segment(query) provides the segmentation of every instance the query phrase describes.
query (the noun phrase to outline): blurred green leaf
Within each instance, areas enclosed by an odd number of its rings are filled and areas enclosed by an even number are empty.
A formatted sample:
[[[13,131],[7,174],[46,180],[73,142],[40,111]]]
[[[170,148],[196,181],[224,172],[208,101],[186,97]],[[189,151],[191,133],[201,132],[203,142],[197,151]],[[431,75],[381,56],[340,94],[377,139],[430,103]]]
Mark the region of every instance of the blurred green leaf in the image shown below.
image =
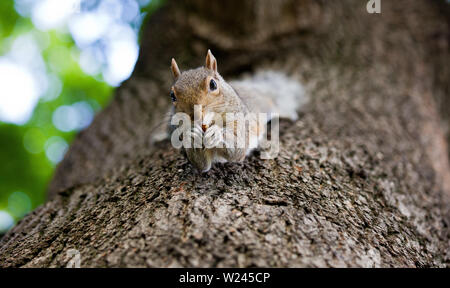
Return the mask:
[[[8,53],[14,40],[19,36],[31,33],[42,50],[41,55],[51,79],[51,89],[39,100],[29,121],[23,125],[16,125],[0,122],[0,211],[4,217],[5,210],[16,221],[45,201],[47,186],[54,172],[55,164],[52,160],[59,159],[57,154],[64,150],[76,135],[77,131],[64,132],[57,129],[53,122],[54,113],[59,107],[82,104],[89,105],[95,113],[107,105],[112,95],[114,88],[103,81],[101,75],[91,76],[83,72],[78,63],[79,51],[70,35],[65,30],[59,31],[41,31],[35,28],[29,18],[23,17],[16,12],[13,0],[0,0],[0,57]],[[165,1],[153,0],[145,7],[141,7],[141,13],[149,15]],[[132,23],[133,28],[138,28],[141,23]]]

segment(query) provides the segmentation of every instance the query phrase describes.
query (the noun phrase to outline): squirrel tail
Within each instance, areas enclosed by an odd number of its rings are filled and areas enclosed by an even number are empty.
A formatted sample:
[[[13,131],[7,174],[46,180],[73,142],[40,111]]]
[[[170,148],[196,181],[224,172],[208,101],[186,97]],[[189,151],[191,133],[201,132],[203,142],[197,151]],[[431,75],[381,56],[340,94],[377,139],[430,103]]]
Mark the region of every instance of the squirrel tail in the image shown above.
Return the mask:
[[[273,104],[274,109],[269,109],[273,112],[277,112],[280,118],[288,118],[295,121],[298,117],[297,111],[306,104],[308,100],[303,85],[297,80],[287,76],[284,72],[268,70],[265,71],[257,72],[252,76],[232,83],[232,86],[237,88],[238,92],[240,87],[244,87],[247,88],[252,87],[253,93],[257,92],[261,96],[269,98]],[[258,97],[253,99],[261,103],[261,97]],[[250,106],[258,105],[258,103],[254,103]]]

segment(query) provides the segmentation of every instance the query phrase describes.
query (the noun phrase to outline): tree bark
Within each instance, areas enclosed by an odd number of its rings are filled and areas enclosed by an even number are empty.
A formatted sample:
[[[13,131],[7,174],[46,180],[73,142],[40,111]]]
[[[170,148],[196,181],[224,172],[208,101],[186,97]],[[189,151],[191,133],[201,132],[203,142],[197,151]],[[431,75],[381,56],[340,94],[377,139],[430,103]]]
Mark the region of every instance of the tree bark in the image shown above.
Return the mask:
[[[368,14],[365,1],[349,0],[340,1],[284,0],[216,1],[196,0],[191,2],[171,1],[151,17],[142,36],[141,54],[133,76],[117,90],[113,102],[97,116],[91,127],[80,133],[57,170],[49,191],[49,201],[31,213],[0,240],[0,267],[43,267],[64,266],[69,262],[68,249],[80,251],[82,267],[150,266],[155,267],[387,267],[449,266],[450,260],[450,174],[447,144],[449,117],[449,88],[448,5],[443,1],[382,1],[382,14]],[[183,156],[167,142],[151,143],[152,127],[165,120],[165,112],[169,106],[170,58],[175,57],[182,70],[202,65],[205,53],[209,47],[218,59],[219,70],[227,80],[262,69],[283,70],[304,85],[311,101],[301,109],[297,122],[281,121],[280,155],[275,160],[261,160],[256,152],[240,164],[220,164],[204,175],[197,174]]]

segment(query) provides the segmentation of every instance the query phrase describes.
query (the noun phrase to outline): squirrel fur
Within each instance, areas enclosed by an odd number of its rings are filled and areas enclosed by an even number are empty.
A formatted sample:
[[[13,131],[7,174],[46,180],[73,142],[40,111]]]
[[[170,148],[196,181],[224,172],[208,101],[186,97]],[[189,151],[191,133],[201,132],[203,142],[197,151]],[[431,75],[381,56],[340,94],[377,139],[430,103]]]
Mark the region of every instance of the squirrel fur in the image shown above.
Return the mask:
[[[186,134],[194,140],[204,144],[197,148],[183,148],[188,159],[200,172],[207,172],[215,162],[241,162],[255,148],[265,132],[269,118],[263,123],[256,119],[249,122],[244,146],[235,147],[231,143],[227,143],[226,133],[233,133],[236,137],[236,129],[227,130],[223,125],[218,125],[207,119],[211,112],[226,118],[228,113],[242,113],[243,117],[255,118],[256,113],[267,113],[267,115],[276,115],[294,120],[297,118],[297,110],[305,99],[302,86],[296,81],[279,72],[266,71],[249,78],[233,81],[227,83],[218,72],[217,60],[208,49],[205,66],[181,72],[175,60],[172,59],[171,68],[174,79],[174,83],[171,89],[171,96],[173,104],[172,115],[181,112],[189,115],[190,119],[204,119],[201,123],[192,121],[191,129]],[[201,110],[195,110],[193,105],[201,105]],[[170,125],[170,132],[174,131],[175,127]]]

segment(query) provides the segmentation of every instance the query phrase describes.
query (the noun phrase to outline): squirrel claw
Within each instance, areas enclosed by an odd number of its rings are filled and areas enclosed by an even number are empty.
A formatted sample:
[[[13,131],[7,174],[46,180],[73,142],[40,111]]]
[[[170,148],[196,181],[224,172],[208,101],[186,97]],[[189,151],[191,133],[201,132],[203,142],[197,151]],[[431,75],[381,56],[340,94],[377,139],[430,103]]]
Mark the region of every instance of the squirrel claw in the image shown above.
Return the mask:
[[[213,148],[218,146],[219,144],[223,142],[223,135],[222,130],[219,126],[215,125],[213,125],[206,130],[204,137],[204,143],[206,148]]]
[[[203,135],[203,131],[199,127],[195,126],[189,131],[187,131],[187,136],[192,140],[191,143],[191,147],[194,148],[202,148]]]

